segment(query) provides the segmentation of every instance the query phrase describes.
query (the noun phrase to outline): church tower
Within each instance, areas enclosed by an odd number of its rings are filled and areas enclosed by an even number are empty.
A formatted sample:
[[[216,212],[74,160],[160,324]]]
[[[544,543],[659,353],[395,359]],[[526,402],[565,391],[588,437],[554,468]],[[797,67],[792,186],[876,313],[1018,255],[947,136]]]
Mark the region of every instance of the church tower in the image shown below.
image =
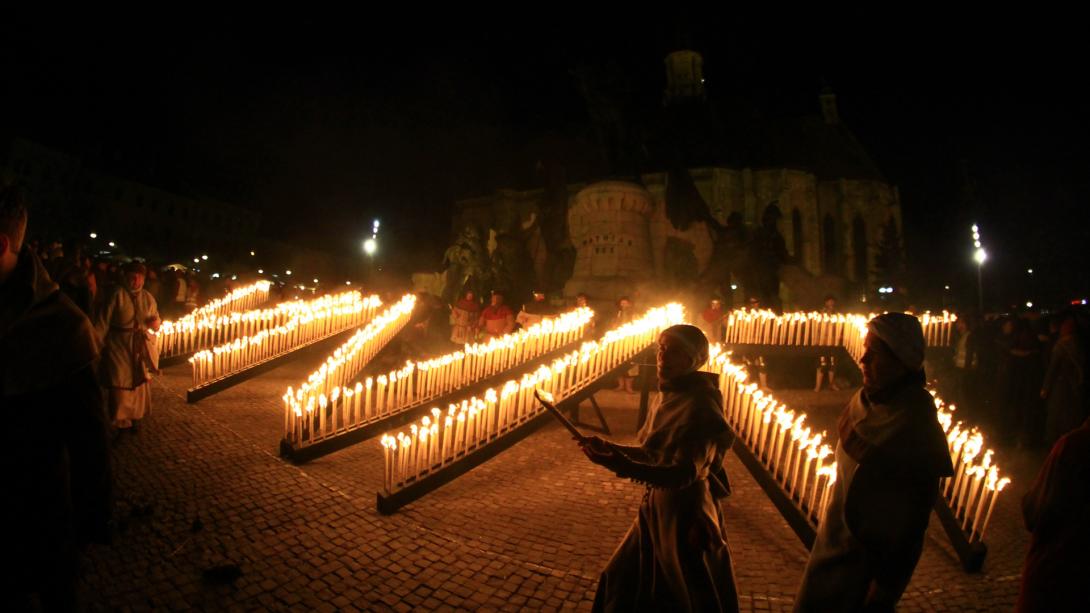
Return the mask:
[[[705,96],[703,69],[703,58],[699,53],[689,50],[679,50],[671,53],[665,58],[667,85],[664,94],[664,105],[674,103],[693,100],[703,100]]]

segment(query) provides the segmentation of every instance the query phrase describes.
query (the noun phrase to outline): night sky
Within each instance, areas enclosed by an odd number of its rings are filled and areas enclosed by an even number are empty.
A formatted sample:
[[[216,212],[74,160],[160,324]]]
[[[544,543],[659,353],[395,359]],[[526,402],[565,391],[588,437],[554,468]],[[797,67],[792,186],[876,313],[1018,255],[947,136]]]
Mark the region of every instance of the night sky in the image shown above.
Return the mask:
[[[506,162],[535,138],[581,130],[589,116],[569,71],[581,63],[612,62],[630,79],[640,105],[659,105],[664,84],[663,57],[682,43],[704,54],[709,97],[739,96],[770,117],[819,112],[817,95],[824,81],[838,94],[841,119],[855,132],[890,181],[901,188],[912,282],[921,297],[949,282],[957,290],[972,290],[969,223],[978,221],[993,259],[986,265],[990,301],[1059,300],[1087,294],[1085,210],[1090,189],[1082,36],[1020,24],[907,25],[895,17],[835,31],[807,23],[805,33],[768,19],[631,15],[622,19],[567,15],[557,6],[554,17],[511,14],[505,23],[437,18],[433,24],[375,16],[225,18],[160,16],[138,25],[121,19],[73,20],[70,25],[13,18],[2,25],[0,133],[20,135],[86,157],[110,172],[182,192],[219,197],[262,212],[264,234],[356,255],[373,217],[382,218],[388,263],[404,270],[436,269],[448,239],[451,202],[505,184]],[[960,167],[969,169],[978,197],[975,211],[963,206]],[[1032,286],[1024,271],[1031,266],[1037,274]]]

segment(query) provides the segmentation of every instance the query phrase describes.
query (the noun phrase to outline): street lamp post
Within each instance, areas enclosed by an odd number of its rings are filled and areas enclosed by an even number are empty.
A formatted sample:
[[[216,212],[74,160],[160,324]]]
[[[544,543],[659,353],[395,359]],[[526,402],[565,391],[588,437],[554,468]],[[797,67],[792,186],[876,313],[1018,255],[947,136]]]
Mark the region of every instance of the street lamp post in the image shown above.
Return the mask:
[[[367,258],[366,282],[370,283],[373,271],[374,256],[378,248],[377,236],[380,225],[379,219],[374,219],[372,227],[372,235],[363,241],[362,248]]]
[[[987,259],[987,252],[982,246],[978,225],[973,224],[971,229],[974,242],[974,250],[973,258],[977,265],[978,304],[978,309],[983,315],[983,304],[982,271],[982,265]]]

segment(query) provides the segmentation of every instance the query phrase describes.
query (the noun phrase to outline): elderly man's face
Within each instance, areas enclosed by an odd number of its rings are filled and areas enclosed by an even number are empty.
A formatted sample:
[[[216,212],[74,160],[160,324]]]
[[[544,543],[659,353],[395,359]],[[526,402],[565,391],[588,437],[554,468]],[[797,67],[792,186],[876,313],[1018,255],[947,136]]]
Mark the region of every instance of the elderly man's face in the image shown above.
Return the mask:
[[[670,380],[686,374],[691,368],[693,359],[686,351],[682,343],[672,335],[663,334],[659,336],[656,360],[658,379],[665,381]]]
[[[864,342],[864,352],[860,362],[863,375],[863,386],[869,391],[874,391],[882,389],[906,374],[909,370],[900,361],[884,342],[869,331]]]

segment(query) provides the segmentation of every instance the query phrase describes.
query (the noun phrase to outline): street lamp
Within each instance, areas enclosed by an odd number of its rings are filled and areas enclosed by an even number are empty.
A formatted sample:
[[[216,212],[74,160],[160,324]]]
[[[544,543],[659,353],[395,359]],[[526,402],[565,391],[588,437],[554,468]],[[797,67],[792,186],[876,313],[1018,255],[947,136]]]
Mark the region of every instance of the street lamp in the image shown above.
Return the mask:
[[[92,231],[89,235],[91,239],[97,239],[97,233],[93,232]]]
[[[973,254],[973,259],[977,265],[978,297],[978,310],[983,314],[983,300],[982,277],[982,266],[987,259],[988,255],[981,242],[981,238],[977,224],[973,224],[971,227],[975,250]]]
[[[363,243],[363,251],[369,256],[373,256],[377,250],[377,241],[373,238],[367,238]]]

